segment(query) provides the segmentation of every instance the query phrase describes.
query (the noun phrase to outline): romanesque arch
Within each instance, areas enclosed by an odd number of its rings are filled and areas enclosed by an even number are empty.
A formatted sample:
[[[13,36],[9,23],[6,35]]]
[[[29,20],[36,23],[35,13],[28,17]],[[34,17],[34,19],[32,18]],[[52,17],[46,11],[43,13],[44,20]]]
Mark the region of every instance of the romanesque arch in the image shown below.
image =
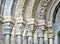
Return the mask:
[[[50,26],[50,31],[52,29],[53,30],[53,34],[51,34],[55,36],[53,37],[54,39],[54,44],[59,44],[57,34],[58,36],[58,34],[60,30],[58,27],[59,27],[58,24],[59,24],[59,20],[56,19],[60,17],[57,17],[59,13],[60,4],[59,6],[60,2],[59,0],[56,0],[54,1],[53,2],[51,5],[47,14],[47,19],[48,23],[47,21],[48,27],[49,28]],[[56,22],[56,20],[57,20],[57,21]],[[56,27],[56,25],[57,25],[57,26]],[[54,28],[54,26],[55,26],[55,27]],[[49,29],[48,28],[48,30],[49,30]]]
[[[55,24],[55,21],[58,9],[60,7],[59,3],[60,5],[59,1],[60,2],[59,0],[53,0],[55,1],[51,0],[6,0],[5,4],[4,2],[3,5],[4,6],[2,10],[3,14],[2,13],[3,17],[3,26],[2,24],[3,29],[2,27],[4,33],[3,33],[5,36],[5,44],[53,44],[54,40],[55,39],[53,39],[55,35],[54,34],[54,29],[53,24]],[[59,31],[59,29],[57,33],[58,35]]]

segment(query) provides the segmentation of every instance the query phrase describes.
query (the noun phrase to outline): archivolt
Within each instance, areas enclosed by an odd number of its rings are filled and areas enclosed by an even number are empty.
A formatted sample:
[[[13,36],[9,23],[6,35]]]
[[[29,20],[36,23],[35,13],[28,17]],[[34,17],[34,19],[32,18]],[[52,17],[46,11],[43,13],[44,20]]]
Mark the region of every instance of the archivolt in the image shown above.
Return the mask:
[[[35,0],[31,1],[33,0],[28,0],[28,2],[25,6],[24,15],[25,19],[32,18],[33,18],[35,13],[40,0]]]
[[[52,23],[53,22],[53,18],[55,13],[57,9],[58,6],[59,8],[59,4],[60,0],[55,0],[55,2],[54,0],[52,4],[51,4],[49,9],[47,13],[47,17],[46,18],[47,22],[51,22]]]

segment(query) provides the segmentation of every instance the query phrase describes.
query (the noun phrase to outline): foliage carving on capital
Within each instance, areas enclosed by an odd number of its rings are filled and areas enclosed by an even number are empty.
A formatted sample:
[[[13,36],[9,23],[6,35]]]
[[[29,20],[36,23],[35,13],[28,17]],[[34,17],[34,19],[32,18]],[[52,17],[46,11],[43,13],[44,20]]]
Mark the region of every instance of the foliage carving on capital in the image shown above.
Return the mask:
[[[21,35],[23,31],[24,27],[24,25],[22,23],[16,22],[12,30],[12,34],[13,36],[16,35]]]
[[[16,17],[16,22],[21,23],[25,24],[23,23],[25,23],[24,20],[23,16],[21,15],[18,17]]]
[[[4,23],[3,26],[2,30],[3,28],[3,34],[11,34],[11,32],[13,25],[9,23]]]
[[[54,37],[54,33],[52,28],[49,28],[48,31],[48,36],[49,38],[53,38]]]

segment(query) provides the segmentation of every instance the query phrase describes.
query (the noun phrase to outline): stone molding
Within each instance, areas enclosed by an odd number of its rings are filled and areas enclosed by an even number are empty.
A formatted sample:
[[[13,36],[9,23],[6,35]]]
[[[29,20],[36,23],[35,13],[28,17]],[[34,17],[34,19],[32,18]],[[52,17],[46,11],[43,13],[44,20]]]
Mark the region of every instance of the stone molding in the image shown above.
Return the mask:
[[[15,21],[14,17],[10,16],[3,16],[3,22],[9,22],[14,24],[15,22]]]

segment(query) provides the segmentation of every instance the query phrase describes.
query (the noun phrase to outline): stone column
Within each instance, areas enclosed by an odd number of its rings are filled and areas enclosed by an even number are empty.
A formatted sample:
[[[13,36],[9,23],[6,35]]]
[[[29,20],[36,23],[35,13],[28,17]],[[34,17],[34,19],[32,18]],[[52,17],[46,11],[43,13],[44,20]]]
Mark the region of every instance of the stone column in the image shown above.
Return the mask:
[[[58,42],[58,38],[57,33],[55,33],[54,38],[54,44],[58,44],[59,40]]]
[[[52,26],[52,22],[48,22],[48,42],[49,40],[48,44],[54,44],[54,39],[53,36],[54,38],[53,32],[54,34]]]
[[[28,30],[28,44],[33,44],[33,39],[32,32],[29,32]]]
[[[22,33],[18,32],[16,34],[16,43],[18,44],[22,44]]]
[[[28,43],[28,39],[26,30],[23,30],[26,32],[23,32],[22,42],[23,44],[27,44]]]
[[[45,30],[44,35],[44,43],[47,44],[48,44],[48,30]]]
[[[16,43],[15,40],[15,36],[11,35],[11,44],[15,44]]]
[[[17,40],[17,44],[22,44],[22,36],[20,35],[18,35],[16,36]]]
[[[3,33],[5,36],[5,44],[10,44],[11,40],[10,42],[11,36],[11,34],[13,26],[15,22],[15,19],[13,17],[9,16],[5,16],[2,18],[4,18],[2,26],[3,27],[2,30],[3,28]]]
[[[48,38],[49,44],[54,44],[53,34],[53,30],[51,29],[49,29],[48,32]]]
[[[38,44],[38,42],[37,31],[35,31],[34,34],[34,44]]]
[[[22,36],[24,28],[24,24],[23,17],[21,15],[20,17],[16,19],[17,21],[16,30],[16,34],[17,42],[16,40],[17,44],[22,44]]]
[[[5,36],[5,44],[10,44],[10,36],[11,35],[7,34]]]
[[[4,5],[4,9],[3,16],[3,27],[5,38],[5,44],[11,44],[8,42],[12,42],[10,40],[12,29],[13,25],[15,22],[15,20],[13,16],[15,14],[11,15],[11,7],[12,9],[13,0],[5,0],[7,1],[3,3]],[[4,4],[4,3],[5,3],[6,4]],[[8,4],[10,5],[7,5]],[[8,8],[8,6],[9,6],[9,7]]]
[[[11,34],[12,24],[10,23],[3,23],[3,29],[5,37],[5,44],[10,44],[10,40]]]
[[[42,30],[41,29],[39,33],[38,31],[38,44],[44,44],[44,35]]]
[[[19,32],[16,32],[16,43],[18,44],[22,44],[22,34],[19,29]]]
[[[49,44],[54,44],[53,41],[54,43],[53,39],[54,38],[49,38]]]
[[[28,39],[28,44],[33,44],[33,40],[32,36],[29,36]]]
[[[28,34],[27,32],[28,39],[28,44],[33,44],[34,40],[33,42],[33,33],[36,27],[36,23],[34,19],[35,18],[32,18],[30,19],[27,20],[27,25],[28,29],[27,27],[28,31],[27,30]]]
[[[44,32],[46,27],[45,23],[45,19],[40,19],[38,23],[38,28],[37,26],[38,32],[37,31],[38,36],[38,44],[44,44]]]

